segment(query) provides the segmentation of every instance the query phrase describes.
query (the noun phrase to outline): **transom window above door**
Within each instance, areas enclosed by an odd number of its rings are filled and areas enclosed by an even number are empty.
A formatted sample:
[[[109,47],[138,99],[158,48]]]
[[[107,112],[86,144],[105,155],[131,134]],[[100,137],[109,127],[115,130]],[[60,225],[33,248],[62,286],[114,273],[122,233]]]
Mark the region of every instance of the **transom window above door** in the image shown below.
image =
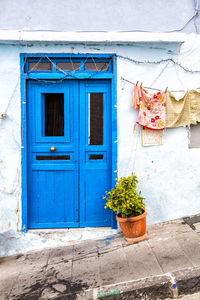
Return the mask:
[[[73,58],[73,60],[70,58],[49,58],[47,55],[46,57],[34,58],[28,58],[28,60],[25,67],[25,73],[36,72],[112,72],[112,57],[108,58],[98,57],[99,58],[94,58],[90,56],[88,58],[87,56],[83,58]]]

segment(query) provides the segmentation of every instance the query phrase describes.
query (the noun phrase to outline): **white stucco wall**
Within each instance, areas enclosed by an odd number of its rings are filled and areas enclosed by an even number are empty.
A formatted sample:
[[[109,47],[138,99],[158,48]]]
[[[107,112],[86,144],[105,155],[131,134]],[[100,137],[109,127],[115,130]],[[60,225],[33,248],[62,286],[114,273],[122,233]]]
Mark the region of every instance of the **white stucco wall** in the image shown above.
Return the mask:
[[[174,31],[191,33],[192,32],[198,32],[200,18],[198,13],[199,7],[199,0],[168,0],[167,5],[163,6],[163,0],[108,0],[94,0],[90,1],[78,0],[78,8],[76,2],[72,0],[59,0],[59,2],[55,0],[47,1],[49,0],[36,0],[30,5],[30,0],[20,0],[20,5],[18,0],[1,0],[0,15],[0,29],[11,29],[37,31],[41,30],[50,31],[99,31],[103,32],[112,30],[115,31],[127,31],[170,32]]]
[[[141,147],[141,137],[139,132],[134,132],[133,128],[136,121],[138,112],[133,110],[131,106],[131,99],[134,86],[124,81],[122,77],[134,82],[138,80],[142,81],[144,86],[150,86],[166,64],[136,64],[118,57],[117,62],[118,132],[118,176],[125,176],[135,171],[139,180],[139,187],[146,200],[148,216],[147,220],[149,224],[193,214],[200,212],[200,170],[199,166],[200,160],[200,149],[188,149],[187,128],[169,129],[163,132],[163,146]],[[21,52],[40,53],[114,53],[141,61],[158,61],[169,57],[173,58],[187,68],[200,71],[200,61],[199,57],[200,43],[196,36],[191,36],[184,44],[164,43],[131,43],[127,44],[107,43],[99,45],[58,43],[51,42],[13,44],[0,44],[0,114],[4,112],[8,105],[7,116],[6,120],[0,120],[0,232],[11,230],[17,231],[21,229],[21,117],[20,65],[19,56]],[[171,62],[156,81],[153,86],[164,90],[167,86],[172,90],[196,88],[199,84],[200,73],[193,74],[185,71]]]

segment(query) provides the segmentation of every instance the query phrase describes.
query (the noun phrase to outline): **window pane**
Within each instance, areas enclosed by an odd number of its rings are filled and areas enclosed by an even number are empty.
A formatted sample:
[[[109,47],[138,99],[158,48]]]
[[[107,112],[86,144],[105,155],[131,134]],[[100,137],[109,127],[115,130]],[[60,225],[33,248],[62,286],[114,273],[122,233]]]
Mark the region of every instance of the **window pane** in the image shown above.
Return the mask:
[[[64,71],[76,71],[80,70],[80,63],[78,62],[58,62],[57,65],[57,70],[59,71],[60,69]]]
[[[89,145],[103,145],[103,93],[90,93],[89,96]]]
[[[44,107],[45,111],[45,121],[44,128],[45,128],[44,132],[45,136],[64,136],[64,94],[62,93],[46,93],[44,99],[45,103]]]
[[[104,71],[108,70],[109,63],[105,62],[86,62],[85,65],[85,70],[90,71]]]
[[[29,65],[29,71],[50,71],[52,70],[52,66],[51,62],[30,62]]]

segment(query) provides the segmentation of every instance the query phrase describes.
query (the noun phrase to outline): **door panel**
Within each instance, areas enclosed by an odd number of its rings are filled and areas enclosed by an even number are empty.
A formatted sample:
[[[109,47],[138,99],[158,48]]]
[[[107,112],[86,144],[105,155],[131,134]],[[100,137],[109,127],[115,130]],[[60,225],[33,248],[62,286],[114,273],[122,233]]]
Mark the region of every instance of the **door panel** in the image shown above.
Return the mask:
[[[99,80],[90,80],[81,82],[80,91],[80,124],[84,124],[84,126],[80,126],[80,189],[80,227],[93,226],[111,226],[111,212],[104,209],[105,201],[103,198],[105,191],[111,188],[111,109],[110,86],[109,81]]]
[[[29,211],[29,220],[31,228],[39,228],[55,226],[61,227],[66,223],[74,223],[75,216],[74,215],[74,209],[73,205],[74,201],[73,196],[73,189],[66,188],[66,181],[70,187],[74,186],[73,172],[67,172],[50,170],[49,169],[47,173],[42,170],[32,171],[32,180],[34,187],[31,199],[32,206]],[[54,187],[62,186],[59,190]]]
[[[78,205],[78,105],[76,92],[78,92],[77,82],[73,81],[69,81],[53,84],[38,83],[30,81],[28,84],[28,177],[28,228],[48,228],[75,227],[79,226]],[[55,152],[51,151],[51,146],[55,147]],[[56,128],[60,125],[61,129]]]
[[[27,109],[28,115],[28,228],[50,228],[111,226],[111,212],[104,209],[105,203],[103,199],[106,190],[111,189],[111,93],[109,80],[66,80],[57,84],[40,83],[33,81],[28,81],[28,105]],[[51,147],[55,147],[55,151],[51,152]]]

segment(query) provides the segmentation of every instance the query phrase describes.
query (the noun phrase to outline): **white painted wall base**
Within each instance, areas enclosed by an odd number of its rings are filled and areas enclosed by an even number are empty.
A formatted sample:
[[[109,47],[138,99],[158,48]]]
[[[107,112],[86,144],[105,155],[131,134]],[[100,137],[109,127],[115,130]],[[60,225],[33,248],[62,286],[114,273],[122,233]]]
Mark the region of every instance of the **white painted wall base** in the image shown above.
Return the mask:
[[[25,253],[29,251],[42,250],[40,249],[59,247],[65,246],[74,245],[86,240],[94,240],[103,239],[120,231],[117,230],[113,230],[109,228],[83,228],[79,229],[72,229],[40,230],[31,230],[27,233],[18,232],[11,230],[3,234],[0,234],[0,257],[8,256],[16,254]]]

